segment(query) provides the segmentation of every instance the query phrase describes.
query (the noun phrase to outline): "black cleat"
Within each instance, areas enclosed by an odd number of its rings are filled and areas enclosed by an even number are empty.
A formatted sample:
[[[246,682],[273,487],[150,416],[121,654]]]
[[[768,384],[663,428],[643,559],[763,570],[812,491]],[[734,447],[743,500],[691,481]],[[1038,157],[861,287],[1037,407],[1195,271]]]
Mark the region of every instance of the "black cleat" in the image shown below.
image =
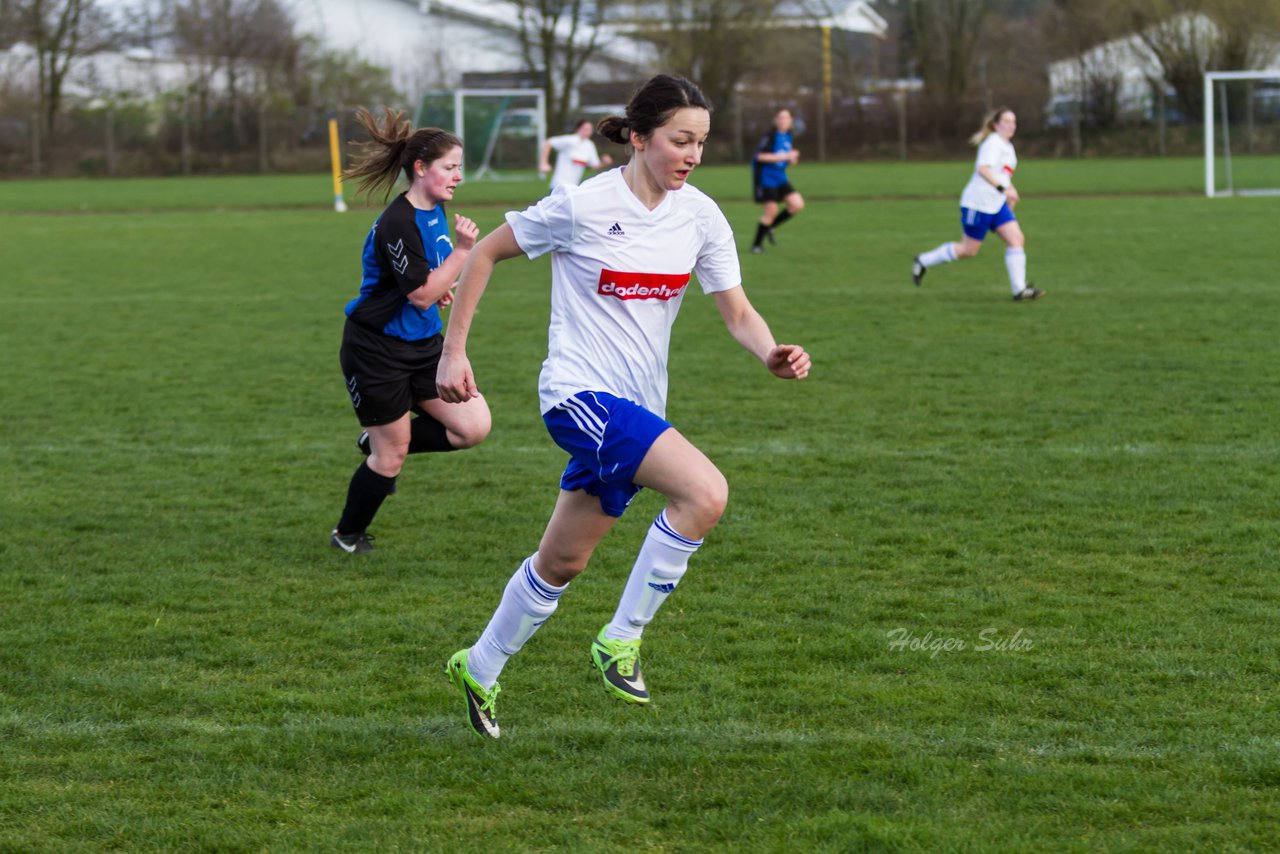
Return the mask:
[[[1029,285],[1017,294],[1013,296],[1013,301],[1030,301],[1035,300],[1045,295],[1045,291]]]
[[[336,528],[331,534],[330,545],[335,548],[351,554],[362,554],[376,550],[372,542],[374,537],[364,532],[346,535],[340,534]]]
[[[764,251],[764,247],[758,244],[754,244],[750,249],[751,254],[762,254]]]
[[[777,243],[775,234],[774,229],[771,227],[766,230],[765,235],[769,241],[770,245],[776,245]]]
[[[928,269],[921,262],[919,256],[913,258],[911,277],[914,285],[919,287]]]

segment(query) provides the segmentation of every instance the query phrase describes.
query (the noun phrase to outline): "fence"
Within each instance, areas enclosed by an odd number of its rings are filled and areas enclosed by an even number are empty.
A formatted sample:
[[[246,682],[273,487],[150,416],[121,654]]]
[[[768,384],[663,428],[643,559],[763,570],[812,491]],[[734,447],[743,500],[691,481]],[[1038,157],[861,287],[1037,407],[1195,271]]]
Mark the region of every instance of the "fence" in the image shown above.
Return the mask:
[[[352,120],[353,109],[280,111],[253,107],[204,106],[194,98],[76,107],[60,117],[51,145],[34,111],[9,104],[0,113],[0,177],[124,176],[274,172],[322,172],[328,169],[327,120],[338,116],[342,141],[363,139],[363,130]],[[821,109],[816,95],[802,93],[784,103],[754,102],[718,113],[707,162],[745,161],[770,125],[774,109],[788,105],[799,119],[796,143],[806,160],[891,159],[939,159],[969,155],[962,137],[975,128],[984,106],[978,102],[964,112],[973,119],[963,133],[942,131],[924,100],[914,97],[897,100],[892,94],[837,98],[829,111]],[[1198,124],[1174,124],[1160,129],[1147,123],[1104,129],[1084,128],[1079,151],[1085,155],[1198,155],[1203,151],[1202,130]],[[1018,150],[1028,156],[1069,157],[1077,153],[1069,128],[1047,126],[1038,110],[1019,108]],[[1274,121],[1251,128],[1263,150],[1275,151],[1280,129]],[[610,151],[617,160],[622,151],[599,140],[601,151]]]

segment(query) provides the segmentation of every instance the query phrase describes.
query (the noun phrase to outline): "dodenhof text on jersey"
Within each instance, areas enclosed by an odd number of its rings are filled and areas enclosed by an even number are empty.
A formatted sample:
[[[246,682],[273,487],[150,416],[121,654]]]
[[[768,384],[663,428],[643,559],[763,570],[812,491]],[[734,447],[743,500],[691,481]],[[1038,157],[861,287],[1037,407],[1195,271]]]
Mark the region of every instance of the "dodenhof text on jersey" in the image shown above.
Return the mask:
[[[625,300],[634,299],[646,299],[669,300],[679,296],[690,281],[691,273],[671,274],[624,272],[602,269],[598,284],[598,294]]]

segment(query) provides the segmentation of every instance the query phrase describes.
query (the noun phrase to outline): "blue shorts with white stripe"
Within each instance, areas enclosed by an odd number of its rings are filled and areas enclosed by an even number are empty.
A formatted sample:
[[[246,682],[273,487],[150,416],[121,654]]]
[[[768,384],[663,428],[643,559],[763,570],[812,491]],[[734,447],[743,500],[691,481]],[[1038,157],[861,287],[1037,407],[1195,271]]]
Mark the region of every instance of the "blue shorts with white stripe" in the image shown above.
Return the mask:
[[[578,392],[551,409],[543,417],[551,438],[572,457],[561,478],[561,488],[570,491],[581,489],[599,498],[603,512],[619,518],[640,488],[633,479],[648,450],[660,435],[671,427],[670,423],[633,401],[602,392]]]

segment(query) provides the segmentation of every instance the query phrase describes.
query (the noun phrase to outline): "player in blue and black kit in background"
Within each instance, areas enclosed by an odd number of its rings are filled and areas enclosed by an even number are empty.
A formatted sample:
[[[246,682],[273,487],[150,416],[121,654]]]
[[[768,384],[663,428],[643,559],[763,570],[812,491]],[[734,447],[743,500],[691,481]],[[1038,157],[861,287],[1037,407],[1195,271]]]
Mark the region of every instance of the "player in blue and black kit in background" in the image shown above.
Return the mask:
[[[361,179],[361,192],[383,188],[385,196],[403,172],[410,186],[387,206],[369,231],[362,253],[363,276],[358,296],[347,304],[340,359],[348,393],[363,431],[357,444],[368,457],[352,475],[343,512],[329,544],[351,554],[373,550],[367,530],[386,496],[395,492],[396,479],[408,454],[448,451],[472,447],[488,436],[492,419],[483,397],[449,405],[438,398],[436,373],[444,331],[439,308],[450,303],[457,276],[479,233],[474,221],[455,214],[456,247],[451,240],[445,206],[462,180],[462,143],[455,135],[436,128],[412,129],[401,113],[386,112],[381,126],[362,108],[355,116],[371,137],[364,156],[345,176]]]
[[[789,109],[783,108],[774,115],[774,129],[763,137],[757,148],[753,161],[754,200],[764,205],[751,251],[758,254],[764,251],[763,242],[766,238],[775,243],[774,231],[804,208],[804,199],[788,181],[787,167],[797,162],[800,153],[794,148],[791,132],[793,117]],[[785,204],[785,209],[779,212],[779,202]]]

